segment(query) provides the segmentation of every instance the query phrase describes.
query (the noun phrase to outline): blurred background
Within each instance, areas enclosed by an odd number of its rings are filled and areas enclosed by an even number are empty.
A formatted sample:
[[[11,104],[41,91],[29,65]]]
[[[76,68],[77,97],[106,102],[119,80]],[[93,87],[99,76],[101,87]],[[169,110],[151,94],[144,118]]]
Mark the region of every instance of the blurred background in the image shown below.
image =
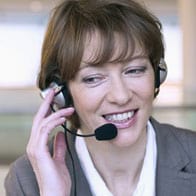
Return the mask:
[[[33,116],[37,110],[41,101],[38,90],[36,86],[36,79],[39,67],[41,48],[43,38],[51,9],[57,4],[59,0],[0,0],[0,195],[5,195],[3,188],[3,180],[8,170],[10,163],[25,152],[25,147],[27,143],[31,127]],[[166,55],[165,59],[167,63],[169,72],[166,82],[161,86],[161,90],[159,95],[155,102],[153,116],[162,122],[172,123],[174,125],[196,130],[196,102],[195,98],[196,92],[196,65],[195,61],[196,49],[196,0],[138,0],[145,4],[162,22],[163,26],[163,33],[165,37]]]

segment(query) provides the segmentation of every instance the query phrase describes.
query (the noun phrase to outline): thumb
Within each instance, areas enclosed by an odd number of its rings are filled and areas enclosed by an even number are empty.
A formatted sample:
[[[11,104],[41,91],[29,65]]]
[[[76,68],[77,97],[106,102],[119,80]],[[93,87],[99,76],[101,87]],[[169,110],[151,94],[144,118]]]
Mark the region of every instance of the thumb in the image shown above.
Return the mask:
[[[53,159],[57,161],[63,162],[64,164],[65,160],[65,156],[67,149],[65,141],[65,136],[63,132],[58,132],[55,136],[54,144]]]

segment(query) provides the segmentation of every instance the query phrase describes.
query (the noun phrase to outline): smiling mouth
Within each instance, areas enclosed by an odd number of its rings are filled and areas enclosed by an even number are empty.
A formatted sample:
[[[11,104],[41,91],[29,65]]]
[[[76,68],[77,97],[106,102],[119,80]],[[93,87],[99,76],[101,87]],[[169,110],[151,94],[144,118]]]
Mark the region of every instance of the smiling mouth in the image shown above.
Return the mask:
[[[112,114],[102,116],[107,120],[107,121],[117,123],[121,123],[129,121],[135,114],[137,110],[134,110],[130,111],[122,113]]]

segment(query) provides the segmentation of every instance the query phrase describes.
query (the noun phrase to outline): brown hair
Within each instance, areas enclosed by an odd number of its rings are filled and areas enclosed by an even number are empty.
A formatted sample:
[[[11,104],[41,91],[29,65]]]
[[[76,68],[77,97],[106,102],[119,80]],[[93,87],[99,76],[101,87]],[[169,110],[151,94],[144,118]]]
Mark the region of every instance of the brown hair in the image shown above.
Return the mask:
[[[155,71],[155,78],[156,76],[157,68],[161,57],[164,57],[164,48],[161,30],[161,24],[157,18],[149,12],[140,4],[132,0],[65,0],[58,6],[54,10],[47,29],[42,49],[41,68],[38,78],[38,82],[39,88],[44,89],[57,77],[61,82],[66,83],[73,79],[79,69],[85,48],[84,47],[87,37],[97,31],[101,37],[100,49],[96,57],[91,64],[98,65],[108,62],[112,59],[115,50],[114,46],[116,37],[115,35],[118,34],[123,44],[123,47],[119,54],[112,62],[129,61],[132,57],[136,44],[139,44],[149,58]],[[76,127],[78,128],[79,124]]]

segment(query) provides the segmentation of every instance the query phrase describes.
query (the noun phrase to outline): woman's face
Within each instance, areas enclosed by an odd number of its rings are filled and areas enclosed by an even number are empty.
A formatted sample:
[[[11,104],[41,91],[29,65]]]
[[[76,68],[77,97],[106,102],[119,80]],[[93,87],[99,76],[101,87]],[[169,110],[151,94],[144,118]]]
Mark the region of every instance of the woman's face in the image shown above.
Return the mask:
[[[151,113],[154,96],[154,72],[151,64],[148,58],[144,56],[138,47],[133,56],[138,57],[133,59],[128,63],[107,63],[101,66],[93,66],[87,63],[96,55],[96,50],[100,39],[96,35],[86,43],[86,47],[80,68],[74,79],[69,84],[70,92],[73,99],[75,109],[79,117],[82,132],[86,134],[93,133],[96,128],[107,123],[113,123],[118,128],[118,134],[116,138],[108,141],[120,146],[126,146],[133,145],[145,134],[147,122]]]

